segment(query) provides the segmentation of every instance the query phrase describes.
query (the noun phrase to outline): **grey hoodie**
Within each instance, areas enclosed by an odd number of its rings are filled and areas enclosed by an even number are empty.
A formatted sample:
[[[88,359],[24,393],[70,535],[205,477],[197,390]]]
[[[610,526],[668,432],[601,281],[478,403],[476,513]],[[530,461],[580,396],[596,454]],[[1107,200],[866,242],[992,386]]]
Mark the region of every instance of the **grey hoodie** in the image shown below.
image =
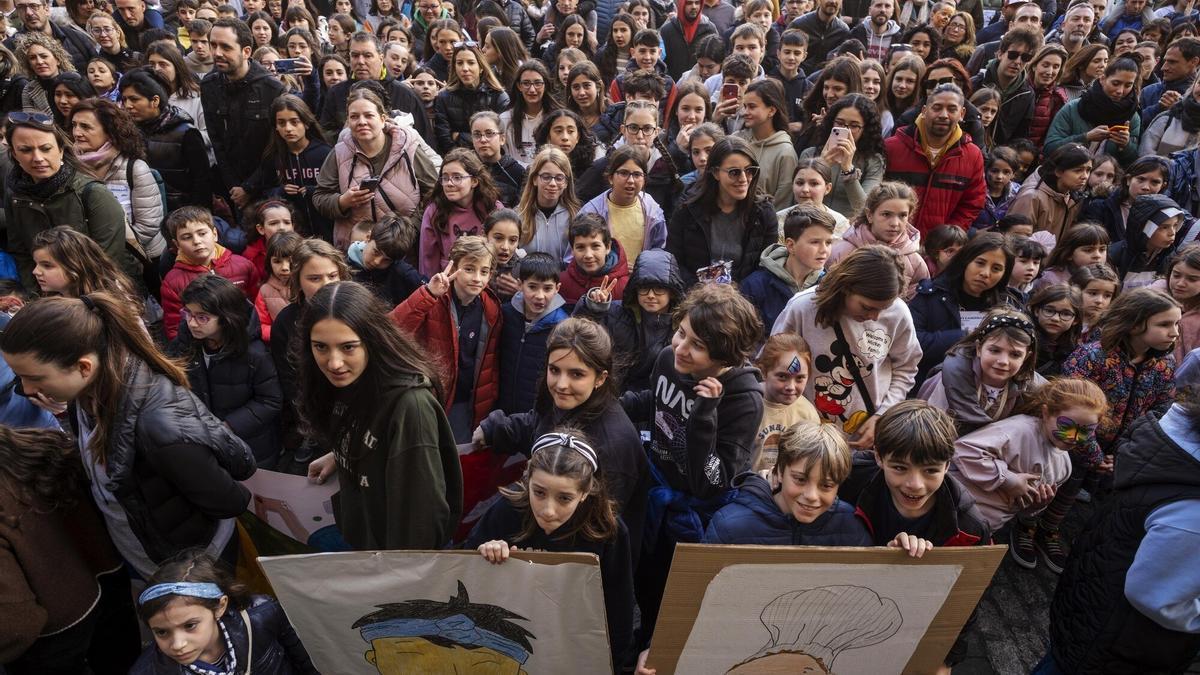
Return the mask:
[[[532,319],[526,318],[525,325],[525,332],[527,333],[542,319],[559,308],[566,304],[561,295],[555,294],[544,310]],[[524,296],[522,291],[518,291],[513,297],[511,301],[512,307],[524,316],[526,316],[524,305]]]
[[[812,271],[801,284],[797,284],[790,272],[786,269],[785,264],[788,257],[788,252],[785,246],[781,244],[772,244],[765,249],[760,257],[760,267],[786,283],[793,292],[798,292],[816,285],[825,270],[820,269]]]
[[[885,61],[889,49],[893,41],[897,39],[901,32],[901,27],[895,20],[889,20],[882,35],[876,35],[872,29],[870,17],[866,17],[850,31],[850,38],[857,39],[863,43],[866,48],[867,58]]]

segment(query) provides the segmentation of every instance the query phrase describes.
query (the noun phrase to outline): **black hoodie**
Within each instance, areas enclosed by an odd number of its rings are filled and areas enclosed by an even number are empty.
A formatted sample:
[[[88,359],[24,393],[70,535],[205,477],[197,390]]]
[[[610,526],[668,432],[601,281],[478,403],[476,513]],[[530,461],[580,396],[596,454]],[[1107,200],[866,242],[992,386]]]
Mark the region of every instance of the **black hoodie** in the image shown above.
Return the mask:
[[[1109,262],[1116,270],[1124,286],[1127,275],[1131,273],[1154,272],[1156,276],[1163,276],[1176,247],[1175,243],[1160,252],[1154,259],[1146,259],[1149,236],[1144,230],[1155,214],[1165,209],[1172,208],[1179,209],[1178,204],[1169,197],[1159,194],[1137,196],[1132,202],[1126,224],[1125,240],[1112,243],[1108,252]],[[1186,228],[1182,222],[1176,231],[1180,233],[1185,232]]]
[[[717,378],[723,385],[722,395],[716,398],[699,397],[694,390],[698,380],[675,371],[673,349],[669,345],[659,353],[651,379],[652,389],[625,394],[620,401],[635,424],[652,422],[650,459],[672,489],[700,499],[707,499],[721,495],[729,489],[733,478],[750,468],[755,438],[760,426],[764,410],[761,374],[757,368],[745,366],[731,368]]]
[[[346,416],[348,399],[336,402],[332,413],[333,447],[337,461],[340,490],[334,504],[336,522],[349,545],[356,550],[439,549],[448,543],[462,512],[463,480],[453,433],[432,383],[421,375],[393,377],[384,386],[389,387],[370,402],[354,402],[373,406],[373,413],[364,423]]]

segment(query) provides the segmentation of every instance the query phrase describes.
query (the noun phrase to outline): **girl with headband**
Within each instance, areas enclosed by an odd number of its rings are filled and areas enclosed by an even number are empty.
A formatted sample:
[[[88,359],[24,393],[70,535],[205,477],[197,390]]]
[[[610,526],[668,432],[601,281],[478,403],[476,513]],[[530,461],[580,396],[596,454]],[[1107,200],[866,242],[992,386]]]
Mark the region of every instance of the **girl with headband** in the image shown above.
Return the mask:
[[[501,564],[508,560],[512,551],[523,549],[560,552],[596,553],[600,561],[608,628],[614,671],[618,672],[631,656],[634,600],[629,535],[624,523],[617,515],[617,505],[610,499],[599,470],[597,452],[578,430],[562,427],[536,438],[522,479],[513,486],[500,489],[502,498],[493,504],[469,535],[464,547],[477,549],[492,564]]]
[[[282,675],[306,675],[318,672],[277,601],[265,595],[252,595],[209,555],[192,550],[185,551],[162,565],[151,577],[138,599],[138,613],[153,635],[155,644],[147,648],[130,671],[130,675],[175,675],[179,673],[196,673],[202,675],[241,675],[251,673]]]
[[[1036,327],[1024,313],[1007,307],[992,309],[977,328],[949,349],[943,362],[922,386],[919,397],[948,412],[954,418],[960,435],[1009,416],[1025,393],[1044,385],[1046,380],[1035,371],[1037,348]]]

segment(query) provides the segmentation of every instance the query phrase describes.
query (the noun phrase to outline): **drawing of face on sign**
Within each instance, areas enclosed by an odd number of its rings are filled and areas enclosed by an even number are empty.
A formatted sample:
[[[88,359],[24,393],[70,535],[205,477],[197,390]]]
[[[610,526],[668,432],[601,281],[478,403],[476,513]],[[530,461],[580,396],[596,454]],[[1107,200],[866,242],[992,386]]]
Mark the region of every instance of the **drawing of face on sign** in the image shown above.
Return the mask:
[[[784,593],[766,604],[759,619],[770,634],[770,641],[755,654],[727,671],[727,675],[765,675],[769,674],[832,675],[835,658],[844,650],[862,648],[884,642],[898,632],[903,622],[898,606],[892,599],[881,597],[869,588],[848,585],[821,587]]]
[[[525,618],[496,605],[470,603],[464,584],[459,580],[457,595],[446,602],[423,599],[380,605],[378,610],[359,619],[353,625],[371,647],[363,656],[383,675],[399,675],[403,673],[420,673],[428,675],[451,675],[468,672],[486,675],[526,675],[523,665],[533,651],[530,640],[536,636],[511,620],[529,621]]]

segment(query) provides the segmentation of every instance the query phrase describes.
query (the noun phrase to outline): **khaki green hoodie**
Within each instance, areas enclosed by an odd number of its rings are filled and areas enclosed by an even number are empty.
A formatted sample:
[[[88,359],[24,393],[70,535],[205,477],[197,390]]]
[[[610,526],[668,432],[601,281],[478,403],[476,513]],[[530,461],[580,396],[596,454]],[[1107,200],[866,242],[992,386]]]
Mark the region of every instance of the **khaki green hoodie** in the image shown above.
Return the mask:
[[[748,142],[756,154],[760,172],[758,179],[759,189],[766,194],[771,195],[776,209],[781,209],[794,202],[792,186],[793,177],[797,163],[797,157],[791,137],[786,131],[777,131],[762,142],[754,139],[753,131],[746,129],[736,134]]]

